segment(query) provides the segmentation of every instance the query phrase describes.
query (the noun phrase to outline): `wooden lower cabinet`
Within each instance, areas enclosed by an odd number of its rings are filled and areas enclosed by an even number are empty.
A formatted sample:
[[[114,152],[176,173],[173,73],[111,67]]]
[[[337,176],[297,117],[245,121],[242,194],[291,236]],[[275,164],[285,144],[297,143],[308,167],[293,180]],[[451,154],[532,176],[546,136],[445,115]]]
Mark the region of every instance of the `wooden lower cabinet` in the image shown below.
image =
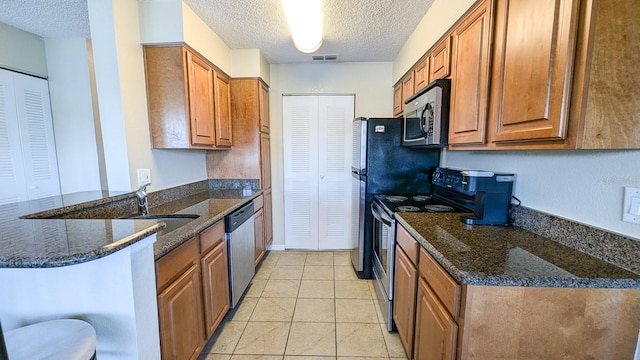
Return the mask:
[[[204,338],[200,297],[200,281],[197,267],[191,267],[177,280],[158,296],[159,318],[162,359],[196,359],[201,351]]]
[[[203,257],[201,261],[204,302],[206,333],[207,338],[211,336],[224,317],[230,307],[228,264],[227,247],[225,242],[221,241]]]
[[[636,350],[640,321],[640,289],[576,288],[472,285],[458,283],[424,248],[420,248],[417,262],[418,276],[415,309],[415,327],[413,342],[413,354],[407,351],[408,358],[417,360],[488,359],[593,359],[606,360],[633,359]],[[396,269],[396,295],[394,307],[403,306],[405,295],[402,291],[411,271],[405,271],[407,259],[400,256]],[[397,316],[394,308],[394,318],[403,344],[406,349],[406,341],[403,336],[406,320]],[[408,232],[400,225],[396,234],[398,243],[407,243]]]
[[[396,325],[398,333],[408,358],[411,359],[413,354],[413,349],[416,297],[416,292],[418,273],[416,266],[405,253],[399,245],[396,245],[395,260],[394,296],[393,319]]]
[[[272,213],[272,192],[271,188],[268,189],[263,192],[264,198],[264,240],[265,248],[267,248],[273,241]]]
[[[264,212],[262,208],[254,213],[254,226],[255,248],[255,263],[257,266],[264,256],[266,252],[266,247],[264,233]]]
[[[219,221],[155,261],[156,278],[161,354],[163,360],[189,360],[197,358],[207,340],[213,333],[228,311],[230,306],[227,245],[224,239],[224,221]]]
[[[417,293],[415,336],[414,359],[421,360],[452,360],[456,358],[457,335],[458,327],[454,320],[428,285],[424,279],[420,278]]]
[[[162,359],[182,360],[187,359],[196,359],[200,353],[205,342],[202,301],[202,288],[200,274],[200,268],[198,260],[198,242],[193,238],[170,253],[159,259],[156,263],[157,286],[159,290],[158,298],[160,337]]]

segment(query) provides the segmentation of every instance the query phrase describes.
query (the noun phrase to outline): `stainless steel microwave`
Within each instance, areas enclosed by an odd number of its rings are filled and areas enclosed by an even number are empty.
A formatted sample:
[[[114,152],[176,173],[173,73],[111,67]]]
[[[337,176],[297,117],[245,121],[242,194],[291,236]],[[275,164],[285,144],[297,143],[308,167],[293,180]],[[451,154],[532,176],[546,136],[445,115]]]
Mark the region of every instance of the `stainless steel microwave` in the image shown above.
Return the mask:
[[[402,145],[414,147],[443,147],[447,146],[449,111],[450,85],[450,79],[442,79],[433,82],[413,96],[405,101]]]

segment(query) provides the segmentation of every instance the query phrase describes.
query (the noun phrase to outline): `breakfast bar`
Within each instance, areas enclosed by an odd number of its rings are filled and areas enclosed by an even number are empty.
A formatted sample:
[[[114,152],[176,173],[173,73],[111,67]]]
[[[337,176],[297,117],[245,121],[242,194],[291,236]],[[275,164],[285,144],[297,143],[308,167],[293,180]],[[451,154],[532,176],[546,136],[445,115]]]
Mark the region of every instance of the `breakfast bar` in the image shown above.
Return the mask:
[[[117,194],[96,192],[66,195],[42,200],[0,206],[3,233],[0,237],[0,281],[3,287],[3,295],[0,299],[0,317],[5,331],[29,324],[50,319],[71,318],[85,320],[95,328],[97,335],[96,351],[99,359],[160,358],[160,348],[154,262],[228,214],[259,195],[262,191],[222,190],[217,189],[198,192],[171,199],[149,209],[150,213],[179,216],[187,213],[192,221],[167,233],[166,223],[161,220],[141,220],[128,218],[139,214],[131,213],[132,193]]]

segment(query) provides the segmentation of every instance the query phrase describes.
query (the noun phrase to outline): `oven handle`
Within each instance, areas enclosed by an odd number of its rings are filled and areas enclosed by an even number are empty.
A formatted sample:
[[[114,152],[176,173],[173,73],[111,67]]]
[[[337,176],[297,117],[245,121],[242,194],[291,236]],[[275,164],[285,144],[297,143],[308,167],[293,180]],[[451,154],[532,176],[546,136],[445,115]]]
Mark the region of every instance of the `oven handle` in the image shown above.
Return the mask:
[[[371,205],[371,209],[373,216],[387,226],[391,227],[391,219],[384,215],[381,211],[377,211],[378,209],[382,210],[379,205],[375,204],[377,203],[372,202]]]

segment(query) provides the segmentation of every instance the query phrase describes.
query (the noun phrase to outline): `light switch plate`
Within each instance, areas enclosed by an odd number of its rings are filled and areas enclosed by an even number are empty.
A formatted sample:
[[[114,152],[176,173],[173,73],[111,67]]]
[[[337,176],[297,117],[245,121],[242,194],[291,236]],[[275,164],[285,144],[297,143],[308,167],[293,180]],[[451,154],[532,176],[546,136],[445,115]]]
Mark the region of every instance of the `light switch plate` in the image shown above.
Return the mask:
[[[150,173],[150,169],[137,169],[138,186],[142,186],[143,185],[148,184],[151,182]]]
[[[640,188],[629,187],[625,187],[624,190],[623,215],[622,220],[626,222],[640,224]]]

